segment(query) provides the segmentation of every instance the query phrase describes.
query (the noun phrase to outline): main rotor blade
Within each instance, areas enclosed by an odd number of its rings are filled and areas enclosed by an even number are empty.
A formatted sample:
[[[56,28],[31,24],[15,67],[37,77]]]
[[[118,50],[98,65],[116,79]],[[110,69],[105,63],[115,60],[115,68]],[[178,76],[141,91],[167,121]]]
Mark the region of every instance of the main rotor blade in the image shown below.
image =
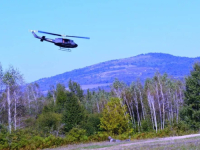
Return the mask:
[[[77,38],[90,39],[89,37],[85,37],[75,36],[63,35],[63,37],[70,37]]]
[[[52,35],[61,36],[63,35],[51,33],[47,32],[41,31],[38,30],[39,33],[49,34]]]
[[[41,31],[38,30],[39,33],[49,34],[52,35],[66,37],[70,37],[77,38],[90,39],[89,37],[73,36],[65,35],[64,35],[52,33]]]

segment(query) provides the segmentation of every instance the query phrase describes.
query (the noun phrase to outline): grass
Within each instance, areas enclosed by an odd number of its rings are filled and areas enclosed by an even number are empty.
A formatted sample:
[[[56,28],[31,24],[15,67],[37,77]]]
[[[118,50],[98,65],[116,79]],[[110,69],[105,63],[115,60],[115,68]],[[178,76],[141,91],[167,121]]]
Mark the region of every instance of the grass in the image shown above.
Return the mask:
[[[85,150],[89,149],[87,150],[95,149],[104,148],[108,147],[108,149],[113,146],[115,146],[123,143],[118,143],[102,142],[91,142],[93,143],[89,143],[75,144],[69,145],[56,148],[49,148],[44,150],[80,150],[87,149]]]
[[[157,141],[149,143],[143,143],[131,145],[125,146],[121,146],[120,148],[112,147],[117,150],[117,149],[122,150],[132,149],[139,150],[195,150],[200,149],[200,137],[192,137],[194,138],[189,138],[176,140],[164,141]]]
[[[82,147],[85,149],[94,149],[101,148],[115,146],[113,145],[101,145],[103,146],[99,145],[91,145],[93,146]]]

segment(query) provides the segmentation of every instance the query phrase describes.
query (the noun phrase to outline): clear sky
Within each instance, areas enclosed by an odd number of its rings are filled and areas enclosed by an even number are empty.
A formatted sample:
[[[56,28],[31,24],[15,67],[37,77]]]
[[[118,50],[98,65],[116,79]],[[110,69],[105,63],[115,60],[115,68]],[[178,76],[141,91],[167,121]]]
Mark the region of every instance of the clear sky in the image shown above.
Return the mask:
[[[36,0],[32,1],[28,0],[10,1],[3,0],[0,5],[0,61],[5,70],[10,64],[19,69],[24,76],[26,82],[31,82],[44,77],[48,77],[69,71],[109,60],[129,57],[144,53],[155,52],[167,53],[178,56],[196,57],[200,55],[200,0],[109,0]],[[31,34],[30,30],[39,30],[61,34],[76,35],[90,37],[90,40],[80,39],[73,39],[79,46],[70,53],[59,51],[59,47],[47,42],[41,42]],[[50,38],[57,38],[54,36],[44,35]],[[43,36],[41,33],[37,35]]]

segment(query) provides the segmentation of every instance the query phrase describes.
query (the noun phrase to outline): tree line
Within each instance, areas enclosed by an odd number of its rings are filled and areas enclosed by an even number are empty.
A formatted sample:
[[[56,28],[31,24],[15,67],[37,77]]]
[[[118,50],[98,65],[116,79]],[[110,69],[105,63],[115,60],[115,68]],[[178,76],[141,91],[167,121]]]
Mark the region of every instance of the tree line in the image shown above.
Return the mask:
[[[83,91],[79,83],[69,80],[68,85],[68,90],[63,84],[51,85],[46,95],[40,89],[39,85],[36,83],[25,84],[22,74],[11,65],[5,72],[0,64],[0,133],[6,130],[10,134],[14,131],[27,129],[34,130],[41,136],[47,136],[52,135],[62,137],[67,135],[76,129],[84,130],[84,134],[87,136],[95,135],[101,132],[106,132],[110,134],[117,135],[125,133],[132,134],[154,131],[156,133],[169,128],[184,127],[188,129],[198,130],[200,126],[200,115],[199,111],[200,105],[200,63],[195,63],[190,75],[184,79],[176,79],[166,74],[161,74],[158,72],[151,78],[146,79],[144,83],[143,83],[138,79],[129,84],[123,82],[116,79],[114,81],[110,87],[110,91],[106,91],[100,88],[97,90],[91,90]]]

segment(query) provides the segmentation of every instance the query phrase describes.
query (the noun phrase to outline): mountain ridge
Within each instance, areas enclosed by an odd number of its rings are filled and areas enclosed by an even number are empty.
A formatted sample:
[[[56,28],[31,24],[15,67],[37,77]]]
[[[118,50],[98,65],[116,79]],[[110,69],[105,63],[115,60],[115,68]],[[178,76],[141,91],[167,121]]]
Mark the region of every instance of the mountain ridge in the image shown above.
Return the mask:
[[[200,61],[200,57],[190,58],[188,57],[174,56],[170,54],[160,53],[148,53],[146,54],[142,54],[134,56],[128,58],[116,59],[98,63],[93,65],[84,67],[79,69],[76,69],[53,76],[52,77],[42,78],[36,81],[40,86],[43,91],[48,90],[50,85],[56,85],[57,83],[61,83],[67,86],[69,79],[77,82],[83,86],[83,88],[95,88],[99,86],[97,85],[104,86],[109,86],[109,84],[113,82],[115,78],[117,78],[127,83],[131,82],[138,78],[143,80],[154,75],[157,70],[162,74],[166,72],[167,73],[175,78],[182,78],[187,75],[192,68],[194,62]]]

